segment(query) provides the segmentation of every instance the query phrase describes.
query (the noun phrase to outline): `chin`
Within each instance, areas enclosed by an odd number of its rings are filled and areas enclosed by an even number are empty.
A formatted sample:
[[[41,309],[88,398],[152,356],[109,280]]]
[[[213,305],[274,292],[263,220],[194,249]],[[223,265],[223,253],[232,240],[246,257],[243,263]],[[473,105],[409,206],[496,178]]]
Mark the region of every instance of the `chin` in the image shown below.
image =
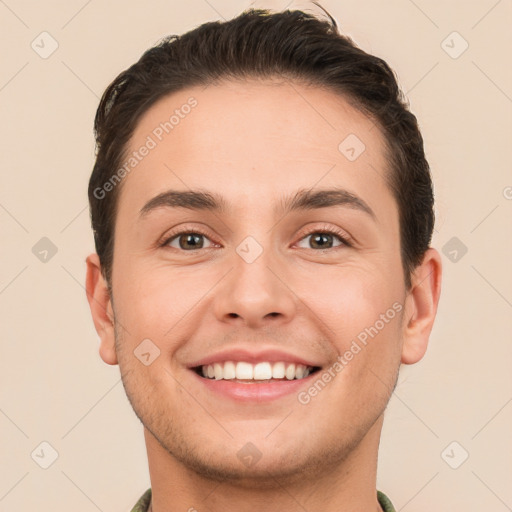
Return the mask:
[[[194,442],[189,436],[187,442],[169,436],[160,443],[161,447],[177,461],[180,466],[186,468],[202,478],[218,482],[230,482],[239,487],[248,488],[270,489],[303,482],[305,477],[318,478],[321,473],[329,474],[332,469],[348,456],[357,445],[357,442],[349,443],[340,441],[324,444],[318,439],[304,440],[289,433],[281,433],[273,439],[264,440],[260,429],[258,437],[253,438],[255,442],[247,441],[252,438],[246,434],[241,440],[236,437],[228,439],[226,434],[222,440],[212,440],[207,444],[203,435]],[[287,439],[289,443],[282,443],[281,439]]]

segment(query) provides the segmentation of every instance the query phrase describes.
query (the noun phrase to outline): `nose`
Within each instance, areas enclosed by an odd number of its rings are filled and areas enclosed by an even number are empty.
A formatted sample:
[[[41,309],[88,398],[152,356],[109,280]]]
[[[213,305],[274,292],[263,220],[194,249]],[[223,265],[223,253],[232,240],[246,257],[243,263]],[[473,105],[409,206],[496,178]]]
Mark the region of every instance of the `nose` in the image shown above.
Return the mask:
[[[235,323],[236,325],[256,328],[271,325],[275,326],[276,322],[287,323],[294,317],[298,304],[298,298],[293,291],[293,281],[289,271],[284,264],[279,262],[277,258],[273,257],[270,250],[265,250],[253,261],[246,259],[235,252],[232,259],[233,265],[230,271],[219,285],[214,304],[214,313],[219,321]]]

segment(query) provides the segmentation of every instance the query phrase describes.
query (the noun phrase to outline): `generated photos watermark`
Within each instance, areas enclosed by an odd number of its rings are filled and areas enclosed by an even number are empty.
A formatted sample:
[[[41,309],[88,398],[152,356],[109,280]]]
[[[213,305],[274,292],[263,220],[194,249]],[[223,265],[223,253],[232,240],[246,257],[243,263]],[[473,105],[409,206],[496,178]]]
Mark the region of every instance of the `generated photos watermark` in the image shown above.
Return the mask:
[[[175,109],[167,121],[162,122],[152,130],[151,134],[147,136],[145,142],[138,149],[133,151],[126,159],[122,165],[101,187],[97,187],[93,192],[94,198],[101,200],[121,182],[123,178],[131,172],[145,157],[149,155],[152,150],[186,117],[198,103],[196,98],[189,97],[186,103],[182,104],[179,108]]]
[[[379,334],[390,321],[399,313],[403,310],[403,305],[396,301],[386,312],[381,314],[374,324],[364,329],[353,339],[349,348],[341,355],[337,359],[330,367],[322,371],[314,383],[306,390],[300,392],[297,396],[298,401],[303,405],[309,404],[313,398],[317,396],[333,378],[343,370],[354,358],[358,354],[366,347],[369,341]]]

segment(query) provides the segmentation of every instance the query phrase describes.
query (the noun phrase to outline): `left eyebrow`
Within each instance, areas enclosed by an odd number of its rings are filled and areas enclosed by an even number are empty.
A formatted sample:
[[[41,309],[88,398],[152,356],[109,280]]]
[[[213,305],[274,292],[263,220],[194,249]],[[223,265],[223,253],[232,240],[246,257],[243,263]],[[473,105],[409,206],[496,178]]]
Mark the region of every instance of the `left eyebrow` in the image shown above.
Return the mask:
[[[330,189],[323,189],[314,191],[311,189],[299,189],[294,196],[284,198],[281,202],[278,211],[285,214],[293,211],[318,209],[339,206],[343,206],[355,209],[363,212],[369,215],[374,221],[378,221],[374,212],[364,200],[346,189],[340,188],[332,188]]]
[[[275,215],[284,215],[293,211],[310,210],[341,206],[352,208],[367,213],[375,222],[378,218],[368,204],[361,198],[351,192],[341,188],[333,188],[313,191],[312,189],[299,189],[294,195],[286,197],[280,201],[274,210]],[[183,208],[193,210],[203,210],[223,213],[227,212],[227,202],[222,196],[216,193],[202,190],[169,190],[156,196],[147,202],[140,210],[139,216],[143,217],[158,208]]]

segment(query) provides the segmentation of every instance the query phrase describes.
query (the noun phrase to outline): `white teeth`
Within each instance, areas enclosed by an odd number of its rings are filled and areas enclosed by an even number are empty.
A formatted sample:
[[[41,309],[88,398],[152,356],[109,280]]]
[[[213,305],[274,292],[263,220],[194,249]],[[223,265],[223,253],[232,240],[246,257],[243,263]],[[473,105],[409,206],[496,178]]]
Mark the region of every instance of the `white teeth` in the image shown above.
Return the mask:
[[[254,379],[257,380],[267,380],[272,378],[272,368],[270,363],[268,362],[261,362],[263,363],[259,363],[254,366]]]
[[[295,378],[295,365],[293,364],[291,364],[287,366],[285,375],[288,380],[291,380]]]
[[[313,367],[307,367],[301,364],[288,363],[282,362],[261,362],[254,365],[247,362],[239,362],[228,361],[224,362],[218,362],[208,365],[202,365],[201,370],[203,377],[218,380],[232,380],[230,379],[267,381],[273,379],[285,379],[289,380],[306,378],[310,373]]]
[[[249,363],[243,362],[238,362],[236,365],[236,379],[245,380],[252,380],[253,378],[253,365]]]
[[[234,363],[230,361],[224,363],[223,378],[228,380],[231,379],[235,379],[236,377],[236,368]]]
[[[284,378],[285,374],[285,363],[281,362],[277,362],[273,364],[272,369],[272,377],[276,379]]]
[[[219,380],[223,378],[223,367],[218,363],[214,363],[214,376],[216,380]]]

